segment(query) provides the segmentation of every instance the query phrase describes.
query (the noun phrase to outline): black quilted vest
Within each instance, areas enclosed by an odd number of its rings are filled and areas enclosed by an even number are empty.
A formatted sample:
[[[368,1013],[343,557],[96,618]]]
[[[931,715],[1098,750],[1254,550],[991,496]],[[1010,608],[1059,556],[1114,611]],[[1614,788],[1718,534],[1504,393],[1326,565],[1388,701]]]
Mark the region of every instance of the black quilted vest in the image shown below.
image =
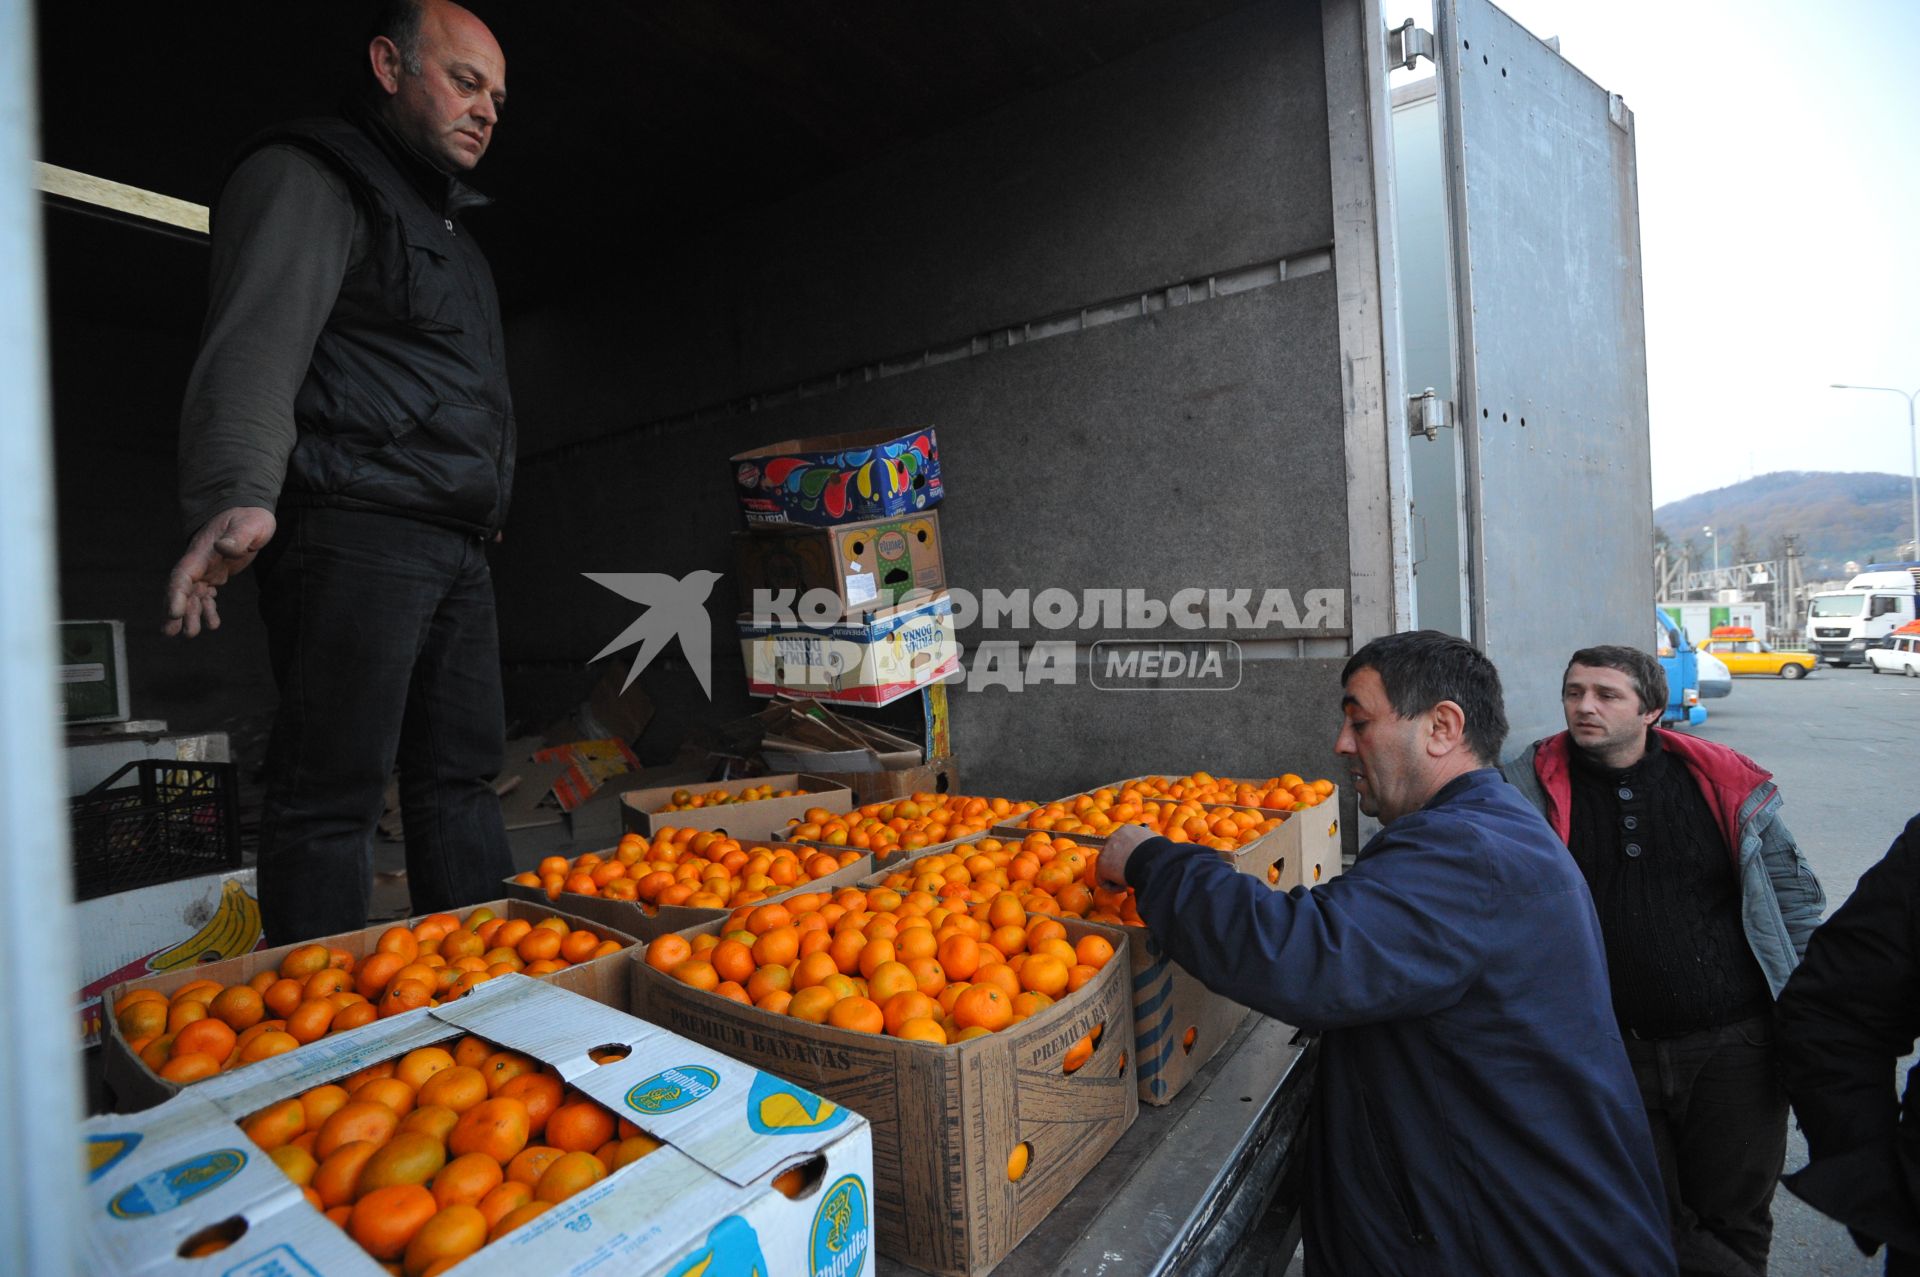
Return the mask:
[[[298,437],[283,487],[281,506],[334,506],[400,514],[482,535],[499,529],[509,504],[516,444],[497,293],[487,261],[458,216],[486,199],[423,162],[367,111],[356,108],[351,117],[296,121],[256,138],[248,149],[289,142],[323,157],[350,182],[367,228],[367,251],[350,268],[294,403]]]

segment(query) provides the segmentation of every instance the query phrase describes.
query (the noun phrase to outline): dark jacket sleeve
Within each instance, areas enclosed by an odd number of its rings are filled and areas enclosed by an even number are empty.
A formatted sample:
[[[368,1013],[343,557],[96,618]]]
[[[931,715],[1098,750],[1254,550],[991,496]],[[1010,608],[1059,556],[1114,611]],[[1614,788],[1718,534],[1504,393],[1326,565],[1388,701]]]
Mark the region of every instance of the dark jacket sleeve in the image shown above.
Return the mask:
[[[1920,1250],[1920,1193],[1920,1115],[1910,1112],[1920,1101],[1910,1084],[1904,1114],[1894,1088],[1895,1065],[1920,1035],[1920,947],[1916,947],[1915,908],[1920,891],[1920,817],[1914,818],[1881,861],[1862,876],[1851,897],[1813,935],[1804,959],[1785,987],[1778,1002],[1779,1059],[1782,1076],[1809,1146],[1811,1164],[1783,1181],[1808,1203],[1872,1238],[1892,1242],[1904,1250]]]
[[[1442,853],[1408,857],[1390,879],[1360,866],[1312,890],[1301,887],[1279,894],[1204,848],[1155,838],[1136,847],[1125,871],[1154,940],[1177,962],[1215,992],[1301,1028],[1322,1030],[1430,1014],[1457,1003],[1484,963],[1485,928],[1478,923],[1485,905],[1459,859]],[[1396,838],[1390,829],[1369,845],[1369,855],[1391,855]]]
[[[353,256],[357,213],[344,179],[326,169],[324,162],[292,146],[270,146],[246,158],[228,181],[213,212],[208,311],[182,414],[179,447],[179,485],[182,516],[189,536],[219,511],[237,506],[275,507],[296,437],[294,402]]]

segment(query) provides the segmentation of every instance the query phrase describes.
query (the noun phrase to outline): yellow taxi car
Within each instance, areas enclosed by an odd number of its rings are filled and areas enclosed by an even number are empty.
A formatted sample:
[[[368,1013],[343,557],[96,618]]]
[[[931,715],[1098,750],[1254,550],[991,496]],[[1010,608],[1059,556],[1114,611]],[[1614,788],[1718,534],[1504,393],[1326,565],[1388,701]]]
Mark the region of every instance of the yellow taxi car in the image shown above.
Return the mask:
[[[1708,652],[1724,663],[1733,675],[1775,675],[1788,679],[1799,679],[1812,672],[1817,664],[1817,657],[1810,652],[1774,650],[1763,640],[1756,637],[1749,627],[1715,627],[1710,637],[1697,645],[1700,651]]]

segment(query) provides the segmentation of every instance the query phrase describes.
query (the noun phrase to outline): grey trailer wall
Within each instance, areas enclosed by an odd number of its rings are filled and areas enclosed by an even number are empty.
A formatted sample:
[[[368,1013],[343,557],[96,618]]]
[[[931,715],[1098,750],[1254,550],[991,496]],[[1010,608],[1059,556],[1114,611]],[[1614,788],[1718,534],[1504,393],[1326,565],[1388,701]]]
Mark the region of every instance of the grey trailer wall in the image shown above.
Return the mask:
[[[523,316],[509,334],[523,442],[515,513],[499,565],[504,650],[511,670],[531,674],[586,659],[632,618],[628,605],[577,575],[584,570],[684,572],[729,566],[728,535],[738,525],[726,457],[747,447],[802,435],[930,422],[937,426],[948,495],[941,509],[949,581],[973,591],[1130,590],[1163,603],[1179,591],[1338,592],[1342,605],[1276,628],[1233,617],[1201,631],[1117,628],[969,627],[965,643],[1133,637],[1240,641],[1241,673],[1233,690],[1101,692],[1079,666],[1070,685],[954,691],[954,737],[968,790],[1044,797],[1142,768],[1333,774],[1336,673],[1348,647],[1347,462],[1322,30],[1317,7],[1263,4],[975,120],[691,243],[612,245],[645,269],[602,313]],[[729,579],[711,597],[717,717],[745,711]],[[648,691],[678,713],[700,708],[683,670],[649,669]]]

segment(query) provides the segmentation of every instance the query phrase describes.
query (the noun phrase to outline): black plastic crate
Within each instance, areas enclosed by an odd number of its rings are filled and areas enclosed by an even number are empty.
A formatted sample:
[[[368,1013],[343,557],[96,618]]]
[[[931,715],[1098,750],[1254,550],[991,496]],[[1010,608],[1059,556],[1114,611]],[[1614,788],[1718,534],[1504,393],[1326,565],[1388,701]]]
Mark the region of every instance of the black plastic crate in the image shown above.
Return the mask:
[[[76,901],[239,867],[241,860],[234,767],[230,764],[143,759],[127,764],[87,793],[71,799],[71,832]]]

